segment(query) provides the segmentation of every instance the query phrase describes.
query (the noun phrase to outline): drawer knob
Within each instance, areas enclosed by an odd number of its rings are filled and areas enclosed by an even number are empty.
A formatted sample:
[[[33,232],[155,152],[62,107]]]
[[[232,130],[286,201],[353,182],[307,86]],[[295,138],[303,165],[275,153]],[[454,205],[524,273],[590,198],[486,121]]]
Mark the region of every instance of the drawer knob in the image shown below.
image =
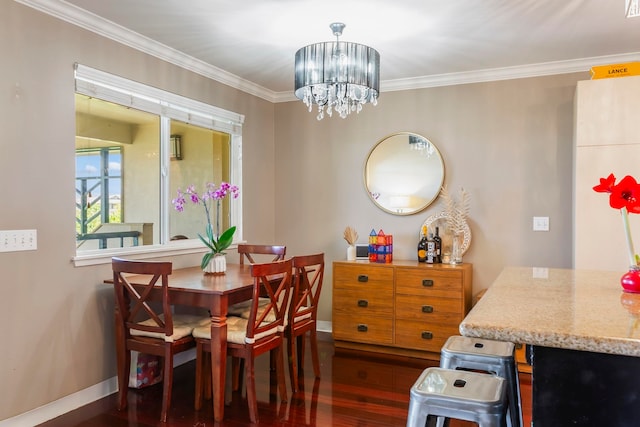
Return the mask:
[[[421,334],[421,338],[424,339],[429,340],[433,338],[433,336],[432,332],[428,331],[423,331]]]
[[[358,332],[367,332],[368,330],[368,329],[367,325],[363,324],[359,324],[357,327]]]
[[[425,287],[433,287],[434,285],[434,283],[432,279],[423,279],[422,284]]]
[[[359,308],[360,307],[368,307],[368,301],[366,300],[358,300],[357,304]]]
[[[368,282],[368,276],[366,275],[358,275],[358,282]]]
[[[433,310],[433,306],[428,305],[424,305],[423,307],[422,305],[422,312],[425,313],[433,313],[434,309]]]

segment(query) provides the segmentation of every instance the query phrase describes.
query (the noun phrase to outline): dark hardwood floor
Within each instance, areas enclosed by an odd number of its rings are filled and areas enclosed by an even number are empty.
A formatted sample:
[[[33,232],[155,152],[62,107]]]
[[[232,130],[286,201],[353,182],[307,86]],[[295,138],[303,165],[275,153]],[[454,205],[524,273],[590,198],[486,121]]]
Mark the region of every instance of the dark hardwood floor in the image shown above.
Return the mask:
[[[256,385],[258,399],[259,425],[270,426],[337,426],[380,427],[405,426],[409,401],[409,390],[424,368],[434,366],[435,362],[406,358],[384,358],[379,355],[335,349],[329,335],[324,334],[320,343],[321,379],[314,378],[310,357],[306,357],[304,375],[301,386],[304,390],[292,395],[288,384],[289,398],[287,403],[283,403],[276,397],[277,391],[269,372],[269,356],[265,355],[258,358],[256,369]],[[40,425],[44,427],[140,427],[157,426],[200,427],[217,426],[231,427],[252,425],[249,419],[247,404],[240,393],[234,393],[230,404],[225,409],[224,422],[215,424],[213,420],[213,411],[209,400],[201,411],[194,411],[194,380],[195,370],[193,361],[176,368],[174,382],[172,403],[166,425],[159,422],[162,388],[161,384],[138,390],[130,390],[127,410],[121,412],[116,409],[116,395],[104,398]],[[529,375],[521,374],[525,426],[531,424],[531,384]],[[452,420],[450,427],[463,427],[476,425],[468,422]]]

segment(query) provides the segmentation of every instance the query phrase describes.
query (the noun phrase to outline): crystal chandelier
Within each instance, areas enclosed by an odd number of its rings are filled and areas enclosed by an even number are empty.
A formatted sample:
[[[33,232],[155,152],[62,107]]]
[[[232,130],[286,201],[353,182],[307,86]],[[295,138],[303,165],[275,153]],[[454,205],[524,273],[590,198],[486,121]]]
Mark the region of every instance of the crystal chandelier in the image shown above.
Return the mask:
[[[379,92],[379,79],[380,57],[378,52],[374,49],[364,45],[347,42],[340,42],[339,39],[346,24],[340,23],[333,23],[329,26],[336,37],[336,42],[324,42],[305,46],[297,51],[295,57],[295,95],[305,103],[311,113],[314,103],[318,106],[318,120],[323,119],[325,113],[331,117],[333,110],[343,118],[354,111],[359,113],[363,105],[369,102],[376,106]]]
[[[422,137],[413,135],[409,135],[409,148],[416,151],[420,154],[428,158],[435,152],[434,148],[430,141]]]

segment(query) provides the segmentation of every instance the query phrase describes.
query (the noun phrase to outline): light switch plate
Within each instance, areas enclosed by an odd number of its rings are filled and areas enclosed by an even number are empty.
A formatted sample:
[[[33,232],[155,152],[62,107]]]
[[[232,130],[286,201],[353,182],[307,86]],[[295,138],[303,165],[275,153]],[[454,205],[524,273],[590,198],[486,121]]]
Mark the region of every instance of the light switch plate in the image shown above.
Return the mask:
[[[549,217],[533,217],[533,231],[549,231]]]
[[[37,230],[0,230],[0,252],[11,252],[20,251],[37,250]]]
[[[542,279],[548,279],[548,268],[540,267],[533,267],[532,270],[532,276],[533,278]]]

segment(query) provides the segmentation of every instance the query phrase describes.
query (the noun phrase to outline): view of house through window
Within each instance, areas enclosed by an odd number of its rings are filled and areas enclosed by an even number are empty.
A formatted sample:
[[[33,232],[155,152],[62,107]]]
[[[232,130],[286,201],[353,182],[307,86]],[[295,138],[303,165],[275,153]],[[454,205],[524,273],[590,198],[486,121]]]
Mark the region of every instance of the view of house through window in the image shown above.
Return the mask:
[[[100,249],[127,248],[133,246],[171,244],[173,237],[196,239],[198,233],[204,233],[205,220],[204,213],[197,205],[178,213],[171,203],[178,190],[193,184],[200,191],[207,182],[230,181],[231,135],[77,93],[76,98],[76,231],[78,252]],[[229,201],[226,197],[221,210],[220,225],[227,229],[231,221]]]

